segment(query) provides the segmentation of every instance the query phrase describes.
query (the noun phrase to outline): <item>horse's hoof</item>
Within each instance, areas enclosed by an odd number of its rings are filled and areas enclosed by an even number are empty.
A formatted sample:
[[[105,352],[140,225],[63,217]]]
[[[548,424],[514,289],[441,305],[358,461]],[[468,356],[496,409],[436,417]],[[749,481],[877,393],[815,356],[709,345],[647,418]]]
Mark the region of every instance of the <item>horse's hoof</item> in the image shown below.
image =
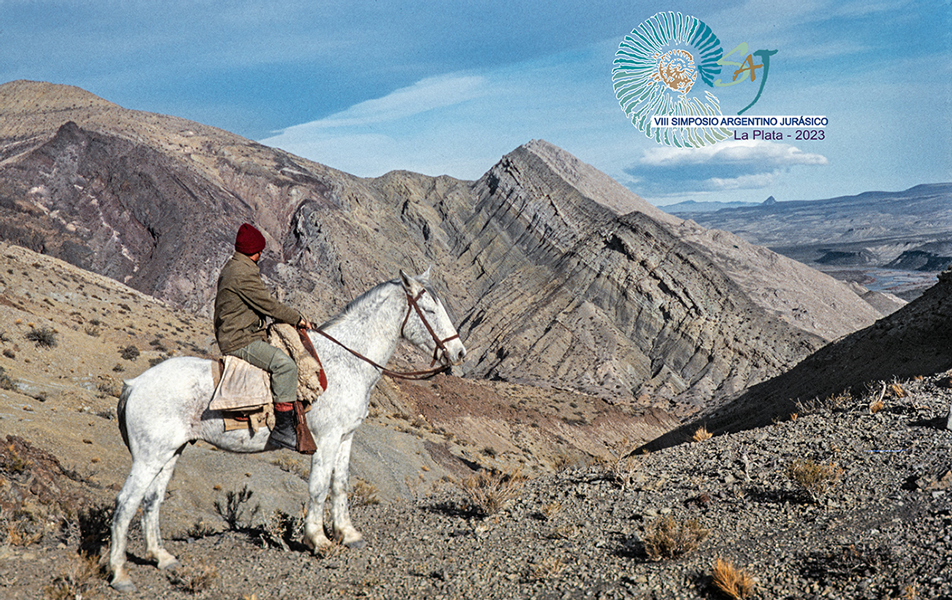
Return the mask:
[[[180,566],[180,562],[176,559],[173,558],[172,560],[167,562],[163,564],[160,563],[158,566],[160,570],[172,570]]]
[[[134,583],[130,580],[126,579],[121,581],[114,581],[110,584],[112,588],[120,592],[125,593],[135,592],[137,588]]]
[[[344,547],[345,546],[350,549],[358,550],[362,549],[366,547],[367,543],[364,539],[359,539],[348,543],[344,543]]]

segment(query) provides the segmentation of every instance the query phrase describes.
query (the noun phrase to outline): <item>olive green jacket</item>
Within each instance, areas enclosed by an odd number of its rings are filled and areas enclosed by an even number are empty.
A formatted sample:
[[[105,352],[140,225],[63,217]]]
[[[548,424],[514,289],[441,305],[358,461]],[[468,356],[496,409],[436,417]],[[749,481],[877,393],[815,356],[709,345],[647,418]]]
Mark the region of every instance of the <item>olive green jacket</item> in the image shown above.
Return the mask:
[[[214,317],[215,332],[219,347],[223,354],[227,354],[245,346],[256,340],[267,340],[265,317],[270,317],[277,321],[295,325],[303,318],[299,312],[277,301],[265,286],[261,278],[258,265],[246,255],[236,252],[223,268],[218,283]]]

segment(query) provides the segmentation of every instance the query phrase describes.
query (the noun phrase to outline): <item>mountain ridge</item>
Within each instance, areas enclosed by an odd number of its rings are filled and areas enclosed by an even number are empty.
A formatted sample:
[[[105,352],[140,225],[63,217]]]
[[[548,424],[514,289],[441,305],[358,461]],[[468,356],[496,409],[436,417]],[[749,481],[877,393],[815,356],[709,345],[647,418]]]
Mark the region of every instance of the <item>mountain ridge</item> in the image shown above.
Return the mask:
[[[691,412],[713,395],[725,397],[784,369],[824,343],[874,321],[882,314],[841,283],[726,233],[709,231],[658,210],[602,173],[543,140],[534,140],[506,155],[475,182],[395,171],[374,179],[358,178],[218,130],[180,119],[124,109],[75,88],[20,81],[0,86],[0,221],[2,238],[68,260],[199,314],[208,313],[219,268],[230,254],[233,231],[244,221],[255,222],[269,242],[260,266],[266,279],[317,322],[336,312],[344,301],[403,268],[421,271],[432,264],[447,303],[472,351],[463,368],[470,377],[503,379],[576,390],[624,404],[655,405]],[[739,337],[716,326],[721,320],[756,323],[766,336]],[[740,301],[731,301],[709,283],[713,279],[729,285]]]

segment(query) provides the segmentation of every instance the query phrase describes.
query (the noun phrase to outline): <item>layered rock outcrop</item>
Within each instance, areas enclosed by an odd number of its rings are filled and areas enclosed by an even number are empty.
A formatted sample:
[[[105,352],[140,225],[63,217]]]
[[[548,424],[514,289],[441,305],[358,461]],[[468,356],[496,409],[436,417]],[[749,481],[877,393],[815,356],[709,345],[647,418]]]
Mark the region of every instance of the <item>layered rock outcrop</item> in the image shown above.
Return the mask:
[[[402,268],[419,271],[434,265],[439,286],[471,352],[463,370],[470,376],[577,390],[617,403],[653,403],[690,412],[714,398],[727,397],[790,366],[825,343],[871,323],[881,315],[843,284],[727,233],[711,231],[663,213],[589,165],[544,141],[532,141],[506,156],[475,183],[396,171],[375,179],[361,179],[212,128],[175,118],[127,110],[72,87],[15,81],[0,87],[0,233],[4,239],[57,256],[198,313],[208,311],[218,270],[231,252],[232,234],[243,220],[257,224],[269,240],[262,272],[317,321],[337,312],[345,301]]]

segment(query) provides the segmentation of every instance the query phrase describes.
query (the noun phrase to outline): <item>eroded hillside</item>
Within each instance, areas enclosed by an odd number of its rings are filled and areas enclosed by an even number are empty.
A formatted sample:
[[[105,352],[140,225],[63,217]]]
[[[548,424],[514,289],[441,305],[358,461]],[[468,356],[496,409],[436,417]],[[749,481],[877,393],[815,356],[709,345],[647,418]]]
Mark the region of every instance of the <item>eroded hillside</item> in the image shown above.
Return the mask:
[[[243,220],[261,227],[270,243],[261,267],[271,283],[318,322],[338,311],[344,301],[404,268],[420,272],[431,265],[470,350],[465,375],[590,393],[619,405],[662,406],[679,413],[690,414],[712,398],[727,397],[792,365],[822,344],[873,322],[881,314],[844,284],[727,234],[708,231],[665,214],[588,165],[546,142],[534,140],[510,153],[475,183],[396,171],[376,179],[360,179],[219,130],[172,117],[127,110],[73,87],[18,81],[0,87],[0,237],[121,281],[136,289],[197,314],[207,314],[219,268],[231,253],[232,234]]]

